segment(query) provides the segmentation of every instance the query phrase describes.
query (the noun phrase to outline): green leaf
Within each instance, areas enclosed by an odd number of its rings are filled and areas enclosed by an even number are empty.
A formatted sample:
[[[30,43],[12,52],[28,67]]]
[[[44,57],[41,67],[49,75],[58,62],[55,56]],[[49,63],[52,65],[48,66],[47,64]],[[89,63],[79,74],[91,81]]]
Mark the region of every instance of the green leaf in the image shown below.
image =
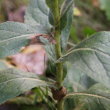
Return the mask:
[[[55,14],[54,15],[55,12],[55,7],[56,9],[55,4],[56,1],[54,0],[46,0],[46,2],[51,11],[54,16]]]
[[[95,34],[89,38],[85,40],[78,45],[70,52],[65,55],[59,59],[59,61],[68,60],[72,65],[72,69],[73,69],[72,73],[67,75],[67,76],[73,74],[81,74],[81,75],[85,74],[92,78],[93,79],[97,82],[99,82],[110,88],[110,32],[100,32],[96,34]]]
[[[75,106],[74,109],[77,110],[77,109],[79,110],[78,108],[82,109],[80,110],[86,110],[84,109],[91,110],[109,110],[110,108],[110,104],[109,106],[110,102],[110,89],[107,88],[101,84],[96,84],[89,89],[83,92],[76,92],[67,94],[67,97],[66,95],[65,99],[67,98],[71,99],[70,98],[75,99],[72,101],[75,101],[74,104],[75,102]],[[75,100],[77,99],[78,101]]]
[[[70,9],[72,6],[73,8],[73,0],[65,0],[62,5],[61,8],[61,17],[65,15]]]
[[[73,72],[73,65],[69,63],[67,63],[67,74],[66,78],[65,78],[63,83],[64,85],[68,90],[68,91],[73,92],[73,91],[76,92],[80,92],[86,90],[96,83],[93,79],[89,77],[85,74],[77,72]]]
[[[44,48],[46,51],[46,53],[48,57],[48,67],[46,71],[47,74],[50,75],[48,74],[55,75],[56,71],[56,66],[55,62],[57,58],[56,59],[55,49],[55,45],[50,43],[46,38],[40,37],[40,41],[44,44]]]
[[[40,26],[36,26],[36,27],[21,23],[15,22],[4,22],[6,23],[1,23],[0,26],[0,58],[1,58],[14,54],[19,51],[20,48],[27,45],[29,42],[32,36],[37,34],[46,33],[48,32],[43,28]]]
[[[110,108],[110,100],[105,100],[101,98],[100,99],[96,99],[92,97],[93,98],[86,97],[83,102],[85,102],[85,107],[89,109],[90,110],[109,110]],[[97,84],[93,86],[88,90],[87,91],[87,92],[93,94],[97,94],[101,96],[106,97],[110,99],[110,89],[107,88],[101,84]]]
[[[41,37],[40,36],[40,40],[44,45],[44,47],[46,51],[47,55],[50,61],[51,60],[54,64],[57,58],[56,57],[55,49],[55,45],[51,43],[50,43],[48,39]]]
[[[65,100],[67,98],[71,98],[77,96],[82,96],[89,97],[98,98],[106,101],[110,101],[110,98],[102,95],[94,94],[90,93],[86,93],[82,92],[83,93],[79,92],[73,92],[75,93],[70,93],[65,96]]]
[[[51,86],[51,83],[46,82],[46,81],[41,79],[40,77],[33,73],[24,72],[19,70],[10,68],[11,69],[1,70],[0,73],[0,103],[2,103],[8,100],[9,99],[13,98],[21,94],[22,93],[27,91],[35,87],[43,86],[43,87],[47,86]]]
[[[55,22],[54,17],[52,12],[50,10],[49,15],[49,21],[51,25],[55,25]]]
[[[65,0],[64,4],[62,5],[61,12],[61,30],[62,28],[61,35],[61,39],[62,37],[61,41],[63,50],[65,50],[67,46],[68,39],[70,34],[70,30],[72,25],[73,19],[73,0],[68,1],[70,0]],[[69,5],[70,4],[72,5]]]
[[[87,93],[69,93],[71,94],[67,94],[67,97],[66,95],[65,99],[68,98],[75,98],[75,97],[79,98],[79,102],[76,102],[75,104],[76,108],[75,106],[74,109],[77,110],[77,108],[81,108],[79,109],[83,110],[87,109],[88,110],[109,110],[110,108],[110,104],[109,106],[110,102],[110,98],[107,97],[102,95]]]
[[[52,27],[49,22],[49,9],[46,4],[45,0],[30,0],[30,3],[27,9],[25,17],[25,23],[32,25],[34,25],[34,26],[39,24],[40,25],[44,27],[45,27],[45,30],[46,28],[49,32]]]

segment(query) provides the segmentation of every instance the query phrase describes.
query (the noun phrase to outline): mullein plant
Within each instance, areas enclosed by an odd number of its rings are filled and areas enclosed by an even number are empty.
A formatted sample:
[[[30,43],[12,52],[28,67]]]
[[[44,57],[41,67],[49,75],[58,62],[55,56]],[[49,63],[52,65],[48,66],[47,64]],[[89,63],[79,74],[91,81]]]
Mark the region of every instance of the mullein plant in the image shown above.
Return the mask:
[[[41,41],[47,53],[49,61],[48,62],[48,67],[46,72],[51,74],[52,77],[39,76],[33,73],[25,72],[18,69],[5,67],[1,64],[2,68],[0,70],[0,103],[2,104],[7,101],[14,98],[27,91],[35,87],[39,88],[43,88],[45,93],[45,88],[52,98],[51,103],[53,103],[53,106],[51,106],[51,110],[106,110],[110,110],[110,32],[99,32],[91,36],[80,43],[76,45],[70,45],[69,40],[69,35],[71,27],[73,20],[73,12],[74,4],[73,0],[30,0],[30,3],[26,11],[25,19],[25,23],[13,22],[6,22],[0,24],[0,58],[4,58],[8,56],[12,55],[18,52],[22,48],[20,47],[26,46],[30,44],[32,37],[36,40],[39,36],[40,43]],[[36,93],[37,95],[37,90]]]

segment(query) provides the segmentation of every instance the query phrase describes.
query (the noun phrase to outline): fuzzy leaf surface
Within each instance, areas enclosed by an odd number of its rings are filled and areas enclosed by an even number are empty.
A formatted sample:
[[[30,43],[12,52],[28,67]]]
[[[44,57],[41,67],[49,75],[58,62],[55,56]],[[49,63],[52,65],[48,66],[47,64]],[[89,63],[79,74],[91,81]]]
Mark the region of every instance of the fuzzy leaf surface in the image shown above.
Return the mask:
[[[49,32],[51,28],[52,27],[49,22],[49,9],[47,5],[45,0],[30,0],[30,3],[27,9],[25,17],[25,23],[32,25],[41,25],[45,27],[45,30],[46,28]]]
[[[84,109],[91,110],[109,110],[110,108],[110,89],[107,88],[101,84],[95,84],[95,85],[83,92],[84,91],[80,92],[75,92],[67,94],[67,95],[66,97],[71,99],[72,100],[73,98],[73,103],[74,101],[73,106],[74,104],[75,103],[74,109],[78,110],[76,109],[86,110]],[[69,108],[70,105],[71,107],[71,102],[67,107]],[[66,102],[68,101],[67,99]]]
[[[0,71],[0,103],[2,103],[21,94],[35,87],[44,86],[44,87],[46,86],[50,86],[49,83],[44,80],[35,74],[33,73],[24,72],[19,70],[10,68],[11,69],[1,70]]]
[[[6,23],[1,23],[0,26],[0,58],[6,57],[7,56],[12,55],[19,51],[20,48],[27,45],[29,42],[32,36],[37,34],[46,33],[48,32],[44,29],[44,28],[40,26],[36,26],[36,27],[21,23],[15,22],[4,22]]]
[[[70,75],[72,79],[75,73],[76,74],[84,75],[85,74],[93,79],[97,82],[99,82],[105,85],[105,86],[110,88],[110,32],[100,32],[98,33],[93,35],[89,38],[85,40],[76,46],[73,50],[62,57],[59,61],[68,61],[72,64],[72,68],[70,70],[72,69],[73,70],[71,74],[68,74],[67,73],[67,78]]]
[[[91,87],[91,88],[87,90],[87,93],[94,94],[96,94],[102,97],[108,98],[108,100],[101,98],[87,97],[84,99],[85,105],[84,107],[88,109],[89,110],[109,110],[110,108],[110,89],[107,88],[101,84],[97,84]]]
[[[61,42],[63,50],[65,50],[67,46],[67,43],[69,38],[70,30],[72,25],[73,19],[73,0],[65,0],[63,4],[62,3],[61,12],[61,30],[62,28],[61,35]]]

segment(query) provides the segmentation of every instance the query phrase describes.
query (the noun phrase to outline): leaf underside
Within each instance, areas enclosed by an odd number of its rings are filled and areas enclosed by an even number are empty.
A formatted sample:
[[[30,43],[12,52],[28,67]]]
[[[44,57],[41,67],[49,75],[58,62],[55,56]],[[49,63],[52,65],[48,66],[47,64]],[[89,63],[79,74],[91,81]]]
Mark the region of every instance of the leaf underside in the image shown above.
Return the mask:
[[[50,30],[52,27],[49,22],[49,9],[46,4],[46,1],[44,0],[30,0],[30,4],[27,9],[25,17],[25,22],[26,24],[35,25],[33,26],[38,25],[43,25],[41,26],[45,27],[45,30],[46,28],[49,33],[50,31]]]
[[[61,44],[64,51],[67,47],[67,43],[69,38],[70,30],[72,25],[73,19],[73,0],[65,0],[65,1],[62,6],[61,9],[61,29],[62,27],[61,36]]]
[[[7,56],[12,55],[16,53],[20,50],[20,48],[29,44],[30,40],[32,37],[33,36],[37,34],[45,33],[46,35],[47,31],[44,28],[38,25],[37,27],[36,25],[36,27],[21,23],[15,22],[4,22],[6,23],[1,23],[0,26],[0,58],[6,57]]]
[[[61,62],[63,59],[64,61],[66,60],[70,62],[71,63],[68,71],[67,78],[70,78],[71,76],[71,80],[73,78],[75,74],[79,74],[77,81],[80,82],[80,78],[84,75],[87,75],[93,79],[97,82],[99,82],[105,85],[105,86],[110,88],[110,32],[100,32],[96,34],[85,40],[74,48],[71,52],[66,55],[65,55],[61,58]]]
[[[10,99],[11,98],[13,98],[31,89],[35,87],[43,86],[46,87],[44,86],[49,86],[48,82],[41,80],[41,78],[35,74],[21,71],[20,70],[9,68],[11,69],[1,70],[0,71],[0,103],[2,103]]]
[[[79,110],[79,109],[83,110],[87,109],[85,110],[109,110],[110,108],[110,89],[107,88],[101,84],[96,84],[87,90],[83,92],[76,92],[67,94],[67,96],[65,98],[71,98],[71,100],[66,100],[68,99],[65,100],[65,105],[67,102],[68,101],[69,105],[67,107],[73,106],[72,109],[69,110],[73,110],[73,108],[77,110],[77,109]],[[70,101],[73,101],[73,103],[70,103]]]

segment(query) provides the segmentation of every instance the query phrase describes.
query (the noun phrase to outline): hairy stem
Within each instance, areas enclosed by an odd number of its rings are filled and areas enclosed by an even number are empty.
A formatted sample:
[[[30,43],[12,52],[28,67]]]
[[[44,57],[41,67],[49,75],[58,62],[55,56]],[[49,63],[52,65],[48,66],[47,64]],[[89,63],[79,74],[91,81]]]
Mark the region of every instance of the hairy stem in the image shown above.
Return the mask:
[[[62,85],[63,71],[63,64],[59,62],[56,64],[57,72],[56,79],[58,84],[58,88],[60,88]],[[60,40],[60,36],[57,32],[56,34],[56,38],[55,38],[57,43],[56,43],[55,47],[57,59],[59,59],[61,56],[61,51]]]
[[[60,11],[59,4],[59,0],[55,0],[55,16],[54,14],[55,22],[55,37],[56,43],[55,48],[57,59],[58,59],[62,56],[61,47],[61,37],[60,22]],[[57,72],[56,75],[56,79],[58,84],[58,88],[61,88],[62,86],[63,72],[63,64],[60,62],[59,61],[56,65]],[[63,110],[62,101],[63,100],[59,100],[57,103],[57,110]]]
[[[61,36],[60,23],[60,11],[59,4],[59,0],[55,0],[55,8],[56,6],[55,11],[55,16],[54,14],[55,18],[55,37],[56,43],[55,48],[57,59],[58,59],[62,56],[61,47]],[[59,61],[56,65],[57,71],[56,79],[58,83],[58,84],[59,89],[62,85],[63,71],[63,64],[60,62]]]

